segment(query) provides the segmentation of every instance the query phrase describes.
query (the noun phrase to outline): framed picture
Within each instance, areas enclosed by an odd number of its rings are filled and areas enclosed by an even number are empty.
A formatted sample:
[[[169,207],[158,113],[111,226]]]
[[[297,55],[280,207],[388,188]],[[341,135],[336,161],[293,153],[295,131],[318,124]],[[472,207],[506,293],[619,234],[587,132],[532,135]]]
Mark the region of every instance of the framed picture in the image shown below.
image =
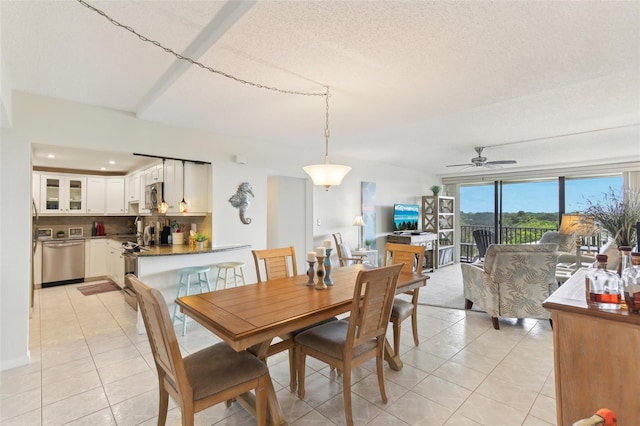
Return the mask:
[[[71,238],[83,238],[83,228],[81,227],[70,227],[68,230],[68,237]]]

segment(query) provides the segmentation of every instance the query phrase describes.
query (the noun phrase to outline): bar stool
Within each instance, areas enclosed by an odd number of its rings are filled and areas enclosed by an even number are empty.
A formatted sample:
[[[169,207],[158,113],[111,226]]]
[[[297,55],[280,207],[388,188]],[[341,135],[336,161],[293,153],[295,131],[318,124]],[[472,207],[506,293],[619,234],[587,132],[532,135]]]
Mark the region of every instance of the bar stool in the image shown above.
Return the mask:
[[[176,299],[181,297],[182,288],[185,288],[185,292],[183,296],[187,296],[190,294],[191,286],[191,275],[197,275],[197,280],[193,285],[199,285],[200,289],[200,293],[204,293],[206,291],[211,291],[211,288],[208,276],[208,272],[210,271],[210,266],[197,266],[193,267],[189,267],[178,269],[179,278]],[[177,319],[183,322],[183,329],[182,336],[186,335],[186,325],[187,319],[186,315],[178,315],[178,306],[176,302],[173,313],[172,322],[174,325]]]
[[[243,286],[245,284],[244,269],[245,263],[241,262],[223,262],[215,265],[218,269],[215,285],[216,289],[218,288],[218,283],[221,279],[224,283],[224,288],[226,288],[230,278],[234,278],[233,279],[234,286],[238,286],[238,278],[240,278]],[[222,274],[224,270],[224,277]]]

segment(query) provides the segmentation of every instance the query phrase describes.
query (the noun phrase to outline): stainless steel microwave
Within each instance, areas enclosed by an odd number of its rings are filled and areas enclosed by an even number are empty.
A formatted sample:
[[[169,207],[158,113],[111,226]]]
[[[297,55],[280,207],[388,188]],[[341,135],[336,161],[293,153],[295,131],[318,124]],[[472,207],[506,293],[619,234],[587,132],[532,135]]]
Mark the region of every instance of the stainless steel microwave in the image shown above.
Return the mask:
[[[150,210],[157,209],[162,200],[162,188],[163,182],[154,183],[146,186],[145,189],[145,207]]]

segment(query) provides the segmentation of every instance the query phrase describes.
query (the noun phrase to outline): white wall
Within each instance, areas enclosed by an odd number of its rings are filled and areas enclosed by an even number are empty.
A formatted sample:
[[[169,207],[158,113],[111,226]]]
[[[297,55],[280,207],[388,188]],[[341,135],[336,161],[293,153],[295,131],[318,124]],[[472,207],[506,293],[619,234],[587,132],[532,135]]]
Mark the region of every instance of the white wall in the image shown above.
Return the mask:
[[[31,219],[30,194],[30,143],[58,145],[88,149],[146,153],[170,157],[197,159],[212,162],[212,243],[216,245],[235,244],[249,244],[256,248],[267,247],[267,176],[305,176],[294,157],[275,153],[274,157],[283,160],[253,158],[250,152],[237,152],[238,146],[246,146],[248,141],[197,130],[186,129],[140,120],[129,113],[14,92],[12,106],[13,128],[2,130],[1,170],[0,247],[1,293],[0,312],[2,323],[0,370],[28,362],[28,314],[29,308]],[[374,163],[361,163],[351,159],[352,170],[341,185],[326,192],[320,187],[313,188],[313,224],[320,218],[322,225],[313,227],[314,247],[337,231],[341,231],[352,245],[356,245],[357,229],[351,225],[354,216],[360,213],[360,181],[372,181],[377,183],[377,227],[380,245],[384,234],[391,230],[390,206],[395,202],[416,202],[437,181],[430,175]],[[247,212],[253,223],[245,225],[240,222],[237,210],[229,204],[228,199],[243,181],[251,182],[255,195]],[[248,164],[237,164],[233,160],[235,153],[249,158]],[[247,264],[248,280],[255,280],[253,268]]]
[[[0,371],[28,363],[29,359],[28,340],[28,323],[30,304],[29,295],[31,275],[31,226],[30,157],[30,147],[28,143],[15,137],[3,129],[0,135],[0,286]]]

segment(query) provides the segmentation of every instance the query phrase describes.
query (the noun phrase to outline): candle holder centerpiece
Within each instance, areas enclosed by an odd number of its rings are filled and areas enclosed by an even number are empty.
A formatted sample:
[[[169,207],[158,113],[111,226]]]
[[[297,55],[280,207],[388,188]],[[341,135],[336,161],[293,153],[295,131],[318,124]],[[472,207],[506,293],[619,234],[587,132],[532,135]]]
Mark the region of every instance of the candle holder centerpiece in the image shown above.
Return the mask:
[[[308,270],[307,271],[308,281],[306,285],[309,286],[314,285],[315,283],[314,279],[315,275],[315,270],[314,266],[316,262],[316,256],[315,252],[308,252],[307,255]]]
[[[318,282],[316,284],[315,289],[320,290],[328,288],[324,282],[325,271],[324,266],[324,262],[326,251],[324,247],[318,247],[316,250],[316,254],[318,265],[317,269],[316,274],[318,278]]]
[[[332,269],[331,256],[332,248],[330,240],[324,240],[324,247],[326,252],[326,256],[324,260],[324,268],[325,270],[324,283],[329,286],[331,286],[335,283],[332,281],[331,274]]]

